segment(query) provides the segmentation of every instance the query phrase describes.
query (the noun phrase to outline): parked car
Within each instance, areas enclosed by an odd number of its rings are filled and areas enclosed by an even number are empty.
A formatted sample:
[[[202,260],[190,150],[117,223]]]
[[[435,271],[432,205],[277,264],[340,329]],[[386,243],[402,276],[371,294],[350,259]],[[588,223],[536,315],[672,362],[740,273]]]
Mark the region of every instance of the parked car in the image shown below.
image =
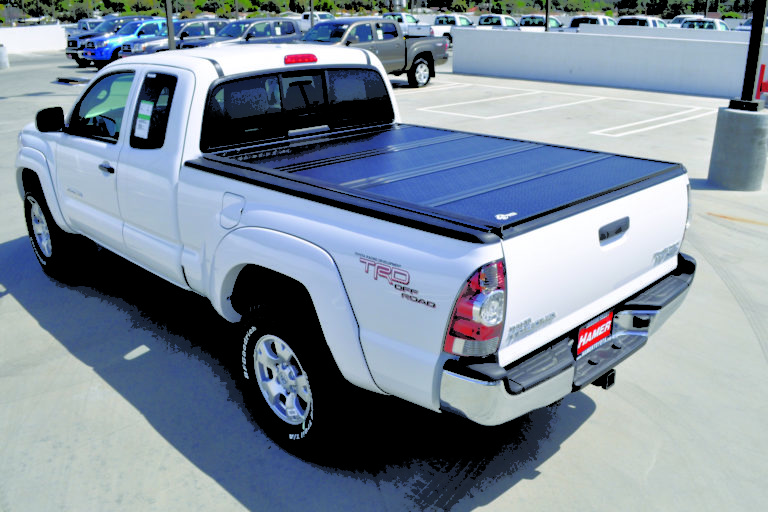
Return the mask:
[[[473,21],[467,16],[460,14],[446,14],[436,16],[432,28],[434,36],[439,37],[444,37],[448,40],[449,44],[453,44],[453,37],[451,34],[451,30],[453,26],[465,27],[469,27],[474,25]]]
[[[684,15],[679,15],[673,18],[667,25],[668,28],[681,28],[683,22],[689,20],[702,19],[706,19],[704,16],[695,14],[682,14]]]
[[[430,37],[404,38],[400,24],[389,18],[375,17],[358,17],[333,20],[319,23],[303,35],[302,41],[314,44],[346,46],[368,50],[377,56],[388,73],[397,76],[405,74],[411,87],[422,87],[428,84],[431,77],[435,77],[435,66],[445,63],[448,59],[447,42],[443,37]]]
[[[335,18],[333,15],[327,12],[318,11],[314,11],[313,13],[308,12],[304,12],[301,16],[299,23],[300,28],[302,32],[306,32],[316,24],[320,22],[334,20]],[[311,13],[313,15],[310,17]]]
[[[752,27],[752,23],[753,19],[749,18],[742,24],[734,28],[733,30],[738,31],[751,31]],[[765,27],[765,31],[768,31],[768,20],[767,18]]]
[[[483,15],[479,17],[477,27],[480,28],[519,28],[520,25],[516,19],[507,15],[487,14],[489,15]]]
[[[112,35],[92,38],[86,43],[86,47],[82,54],[84,59],[91,62],[99,69],[118,59],[119,53],[124,43],[147,37],[154,37],[166,30],[166,21],[163,19],[144,20],[134,21],[123,26],[119,31]]]
[[[523,15],[520,19],[520,24],[521,30],[544,30],[546,23],[546,16],[539,14],[532,14],[530,15]],[[553,16],[549,16],[549,29],[558,29],[563,27],[562,21]]]
[[[122,16],[106,18],[91,31],[74,34],[67,38],[67,46],[65,50],[65,54],[67,58],[75,61],[79,67],[86,67],[90,61],[85,59],[82,54],[85,49],[86,44],[91,38],[110,35],[115,33],[128,23],[134,21],[139,20],[152,19],[148,16]]]
[[[178,48],[180,43],[186,38],[193,37],[200,37],[208,35],[215,35],[223,29],[231,20],[212,18],[210,19],[196,19],[178,20],[173,23],[175,39],[175,47]],[[157,37],[147,38],[142,38],[136,41],[125,42],[122,46],[119,55],[120,58],[139,54],[146,54],[168,50],[168,35],[167,30],[163,30]]]
[[[709,19],[704,18],[700,19],[693,19],[684,21],[680,28],[687,29],[700,29],[724,31],[729,31],[730,29],[724,21],[715,19]]]
[[[77,21],[76,25],[73,27],[69,33],[69,35],[76,35],[81,33],[94,31],[98,25],[102,23],[105,20],[102,18],[84,18]]]
[[[618,19],[617,25],[622,26],[640,26],[658,28],[666,28],[667,24],[661,18],[641,15],[633,15],[631,16],[623,16]]]
[[[572,18],[570,23],[569,28],[577,28],[581,25],[590,24],[588,25],[616,26],[617,24],[616,20],[611,17],[603,15],[581,15]]]
[[[262,19],[257,23],[251,27],[243,44],[285,43],[290,42],[299,41],[302,36],[298,19],[282,18],[279,17],[275,18],[268,18]]]
[[[435,35],[430,25],[426,24],[420,24],[420,20],[419,20],[409,13],[405,12],[390,12],[383,15],[383,17],[395,20],[399,23],[404,33],[405,37],[422,37]]]
[[[244,43],[254,38],[262,39],[261,42],[284,42],[280,39],[274,39],[275,37],[279,38],[298,26],[299,20],[292,18],[281,17],[277,18],[265,18],[234,21],[230,23],[214,36],[207,36],[186,38],[179,44],[179,48],[193,48],[207,46],[221,46]],[[277,30],[275,22],[286,22],[285,29]],[[269,40],[263,38],[274,38]],[[279,31],[280,35],[276,35]]]

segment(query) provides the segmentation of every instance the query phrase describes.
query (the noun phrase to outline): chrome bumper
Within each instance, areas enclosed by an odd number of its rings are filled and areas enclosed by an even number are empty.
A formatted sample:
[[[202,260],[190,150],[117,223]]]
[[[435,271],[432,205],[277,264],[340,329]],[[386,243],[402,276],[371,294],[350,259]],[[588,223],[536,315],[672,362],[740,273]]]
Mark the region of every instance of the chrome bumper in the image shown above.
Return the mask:
[[[481,425],[491,426],[503,424],[536,409],[547,406],[571,393],[574,374],[574,369],[571,367],[531,389],[516,395],[510,394],[506,389],[503,381],[487,382],[460,375],[447,370],[443,371],[440,391],[441,395],[441,407],[445,410],[464,416]]]
[[[441,409],[456,413],[482,425],[498,425],[512,420],[540,407],[544,407],[597,380],[645,345],[648,338],[677,310],[689,291],[695,272],[696,264],[693,258],[680,253],[678,257],[678,267],[670,274],[629,299],[615,306],[612,334],[602,346],[586,355],[576,359],[572,348],[576,333],[570,333],[530,358],[506,369],[492,363],[473,364],[463,367],[456,361],[447,361],[448,369],[443,369],[440,390]]]

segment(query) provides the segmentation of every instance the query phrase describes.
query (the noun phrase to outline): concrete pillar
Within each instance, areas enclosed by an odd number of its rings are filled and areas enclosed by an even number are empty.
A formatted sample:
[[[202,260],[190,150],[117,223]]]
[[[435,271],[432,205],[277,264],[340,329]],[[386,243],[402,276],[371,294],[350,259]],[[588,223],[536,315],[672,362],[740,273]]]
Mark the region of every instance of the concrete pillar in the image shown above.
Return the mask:
[[[9,67],[9,62],[7,50],[0,42],[0,70],[5,69]]]
[[[719,108],[709,170],[708,181],[714,185],[728,190],[751,191],[761,190],[765,176],[766,158],[768,158],[768,110],[761,110],[754,112],[723,107]]]

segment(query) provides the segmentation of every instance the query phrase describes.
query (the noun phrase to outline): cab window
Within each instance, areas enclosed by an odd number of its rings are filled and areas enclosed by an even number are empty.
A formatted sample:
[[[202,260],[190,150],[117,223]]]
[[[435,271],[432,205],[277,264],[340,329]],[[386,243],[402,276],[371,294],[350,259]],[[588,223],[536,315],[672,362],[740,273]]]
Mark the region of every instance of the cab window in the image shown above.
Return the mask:
[[[373,36],[372,31],[370,25],[366,23],[355,26],[350,32],[350,38],[354,38],[356,37],[359,42],[364,42],[373,41]]]
[[[398,32],[396,27],[394,23],[381,22],[376,23],[376,31],[380,40],[385,40],[393,39],[397,38]]]
[[[177,81],[175,76],[158,73],[148,73],[145,78],[140,91],[133,117],[130,142],[131,147],[141,149],[158,149],[164,145],[171,105]]]
[[[92,86],[79,102],[72,114],[67,132],[72,135],[98,139],[111,143],[117,143],[128,96],[134,76],[133,72],[124,72],[107,75],[103,77]]]

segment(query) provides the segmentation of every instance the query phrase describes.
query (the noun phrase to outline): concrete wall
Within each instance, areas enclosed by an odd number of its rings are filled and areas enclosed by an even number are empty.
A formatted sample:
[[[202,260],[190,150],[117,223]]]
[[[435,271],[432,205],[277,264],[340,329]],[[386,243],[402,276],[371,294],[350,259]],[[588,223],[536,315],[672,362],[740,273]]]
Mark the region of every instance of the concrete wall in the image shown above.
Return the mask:
[[[13,27],[6,27],[0,28],[0,42],[4,47],[8,54],[20,54],[28,52],[62,50],[62,56],[66,46],[66,39],[65,30],[63,25],[41,25],[39,26]]]
[[[722,33],[676,29],[653,29],[637,27],[605,27],[605,30],[587,30],[579,32],[531,32],[496,30],[454,29],[453,72],[536,80],[637,89],[730,98],[740,96],[743,84],[749,34],[736,32]],[[768,58],[768,50],[764,47],[762,54],[764,61]]]

